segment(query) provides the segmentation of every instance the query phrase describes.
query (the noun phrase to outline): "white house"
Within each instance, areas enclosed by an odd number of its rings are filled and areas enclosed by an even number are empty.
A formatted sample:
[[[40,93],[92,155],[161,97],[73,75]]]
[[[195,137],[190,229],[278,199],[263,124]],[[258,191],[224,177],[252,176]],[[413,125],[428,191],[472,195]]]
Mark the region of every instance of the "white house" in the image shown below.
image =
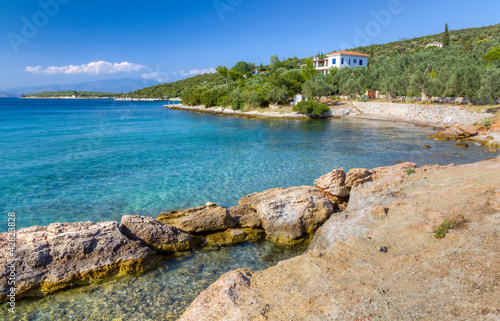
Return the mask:
[[[368,61],[369,55],[363,54],[358,52],[350,51],[338,51],[327,54],[324,59],[320,59],[316,56],[313,61],[315,69],[326,74],[331,67],[336,67],[340,69],[345,67],[349,67],[354,68],[359,66],[364,67],[368,67]]]
[[[293,106],[297,105],[298,103],[302,101],[306,100],[308,99],[305,99],[304,95],[300,94],[298,94],[294,96],[293,101],[291,104]]]
[[[426,50],[429,47],[433,47],[442,48],[443,46],[444,45],[440,42],[434,42],[427,44],[425,47]]]

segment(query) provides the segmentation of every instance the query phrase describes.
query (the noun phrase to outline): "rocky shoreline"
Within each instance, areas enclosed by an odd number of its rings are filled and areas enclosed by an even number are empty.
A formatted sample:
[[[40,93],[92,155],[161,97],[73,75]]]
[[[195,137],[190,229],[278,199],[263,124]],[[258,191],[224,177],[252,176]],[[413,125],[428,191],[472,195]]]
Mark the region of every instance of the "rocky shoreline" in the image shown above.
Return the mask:
[[[264,271],[256,272],[243,268],[225,274],[198,297],[181,317],[180,321],[210,320],[496,320],[500,312],[499,276],[500,272],[500,249],[497,244],[500,231],[500,158],[459,166],[426,166],[415,169],[411,163],[370,170],[356,169],[359,184],[350,189],[350,201],[345,211],[328,219],[315,234],[305,254],[286,261]],[[330,173],[326,181],[336,182],[332,189],[340,192],[347,182],[340,171]]]
[[[281,246],[293,246],[311,239],[312,235],[345,201],[314,186],[280,188],[244,196],[237,206],[226,209],[210,203],[204,206],[161,214],[158,218],[134,216],[123,216],[120,222],[104,222],[58,223],[43,227],[38,226],[22,229],[16,232],[16,298],[43,296],[65,288],[104,281],[110,278],[129,274],[138,275],[156,266],[163,259],[162,255],[182,251],[188,251],[199,245],[209,249],[259,240],[265,237],[269,240]],[[3,268],[0,274],[0,301],[7,301],[10,290],[8,279],[11,271]],[[10,257],[8,251],[1,251],[0,256],[0,264],[7,267]],[[6,248],[10,237],[8,232],[0,234],[0,243],[2,248]]]
[[[441,317],[456,315],[467,318],[481,313],[486,316],[500,312],[498,293],[491,281],[500,274],[499,254],[493,237],[500,232],[500,158],[459,166],[425,166],[419,169],[412,162],[371,169],[335,170],[317,179],[312,186],[305,186],[273,189],[244,196],[237,206],[226,209],[209,202],[206,206],[160,214],[158,218],[125,215],[119,222],[56,223],[46,227],[32,227],[17,231],[16,298],[43,296],[68,287],[88,284],[127,274],[139,274],[156,266],[167,254],[203,246],[208,249],[266,238],[279,245],[290,246],[311,241],[306,253],[262,272],[254,272],[244,269],[228,273],[199,296],[180,320],[245,320],[327,318],[348,319],[369,317],[373,320],[403,317],[407,308],[418,316],[429,313],[425,303],[434,308]],[[445,222],[451,222],[453,229],[442,241],[429,234]],[[0,299],[6,302],[9,291],[7,280],[9,271],[3,269],[0,273]],[[5,248],[9,233],[1,233],[0,244]],[[425,266],[432,276],[425,275],[413,266]],[[416,307],[411,307],[407,298],[416,294]],[[0,263],[6,265],[7,255],[4,250],[0,255]],[[441,285],[452,291],[448,295],[433,285]],[[446,272],[450,265],[457,271],[472,271],[473,275],[462,272]],[[456,311],[441,308],[447,306],[462,306]],[[479,284],[481,293],[473,292],[473,284]],[[430,295],[429,290],[437,291],[438,297]],[[464,306],[462,299],[473,302]],[[482,262],[480,267],[469,262]]]
[[[500,148],[500,122],[496,122],[489,128],[482,126],[474,126],[470,134],[454,134],[449,132],[448,128],[457,129],[461,126],[471,128],[473,123],[479,123],[495,116],[487,112],[481,113],[471,112],[456,106],[403,104],[393,103],[365,102],[352,102],[352,105],[331,107],[329,112],[316,118],[329,119],[335,119],[349,117],[401,122],[446,129],[428,137],[439,140],[456,140],[460,143],[464,140],[481,144],[495,151]],[[306,115],[297,112],[289,113],[251,111],[247,112],[235,111],[229,108],[216,107],[210,108],[203,106],[165,105],[169,109],[195,112],[250,119],[311,119]]]
[[[373,119],[396,121],[409,122],[415,124],[437,127],[464,125],[470,125],[482,121],[495,115],[486,112],[482,113],[471,112],[457,106],[404,104],[396,103],[366,102],[357,102],[355,101],[342,106],[332,106],[329,113],[325,114],[317,118],[331,118],[354,117]],[[165,105],[166,108],[174,110],[180,110],[225,116],[240,117],[250,119],[311,119],[306,115],[298,112],[286,113],[280,113],[278,108],[275,112],[246,111],[234,110],[230,108],[197,106],[186,106],[181,104],[179,105]]]
[[[211,114],[222,116],[237,117],[249,119],[310,119],[312,118],[302,113],[296,112],[286,113],[277,111],[275,112],[244,111],[236,110],[232,110],[231,108],[215,107],[196,106],[174,105],[165,105],[166,108],[173,110],[191,111],[192,112]],[[337,118],[333,115],[329,113],[314,118],[321,118],[325,119],[330,118]]]

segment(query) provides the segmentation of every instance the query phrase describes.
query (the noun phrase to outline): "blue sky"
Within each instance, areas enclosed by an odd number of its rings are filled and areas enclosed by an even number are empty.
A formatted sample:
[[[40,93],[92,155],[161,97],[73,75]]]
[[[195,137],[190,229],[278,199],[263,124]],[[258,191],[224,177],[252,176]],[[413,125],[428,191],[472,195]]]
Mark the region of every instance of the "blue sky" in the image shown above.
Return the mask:
[[[408,38],[442,32],[446,22],[454,29],[485,26],[499,23],[500,2],[496,0],[470,1],[402,0],[364,1],[311,0],[307,1],[221,0],[162,1],[68,0],[17,0],[0,2],[0,88],[68,83],[117,78],[153,78],[162,81],[172,81],[202,72],[206,72],[219,65],[231,66],[241,60],[267,64],[274,53],[280,57],[305,57],[321,51],[326,52],[352,45],[395,41],[402,37]]]

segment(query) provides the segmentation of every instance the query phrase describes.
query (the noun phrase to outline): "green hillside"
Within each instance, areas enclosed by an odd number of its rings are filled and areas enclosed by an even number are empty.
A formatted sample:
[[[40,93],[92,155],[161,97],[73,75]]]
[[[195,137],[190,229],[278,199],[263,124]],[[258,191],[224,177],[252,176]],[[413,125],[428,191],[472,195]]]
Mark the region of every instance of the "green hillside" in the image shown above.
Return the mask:
[[[362,67],[337,69],[333,67],[327,75],[317,73],[313,66],[311,58],[296,58],[280,59],[276,56],[271,57],[269,64],[264,66],[241,61],[231,68],[219,66],[216,74],[205,74],[171,83],[146,88],[123,95],[124,97],[143,98],[181,97],[186,105],[230,106],[234,109],[249,109],[281,103],[287,103],[295,94],[300,93],[311,99],[335,95],[363,95],[366,90],[379,90],[388,96],[432,96],[464,97],[477,102],[483,102],[500,97],[500,24],[493,26],[452,31],[448,31],[449,45],[443,38],[445,33],[406,40],[405,54],[402,58],[402,42],[398,42],[351,49],[371,55],[368,68]],[[445,47],[441,48],[432,47],[425,49],[425,45],[434,41],[445,42]]]
[[[457,30],[450,30],[449,33],[450,45],[460,45],[469,47],[478,42],[491,39],[500,35],[500,24],[497,25],[482,27]],[[392,43],[375,45],[363,47],[352,48],[352,50],[367,54],[371,54],[373,50],[373,56],[390,55],[400,54],[403,46],[403,41],[390,42]],[[404,43],[406,52],[410,53],[424,49],[426,45],[432,42],[443,42],[444,30],[444,25],[443,28],[443,33],[419,37],[407,40]]]

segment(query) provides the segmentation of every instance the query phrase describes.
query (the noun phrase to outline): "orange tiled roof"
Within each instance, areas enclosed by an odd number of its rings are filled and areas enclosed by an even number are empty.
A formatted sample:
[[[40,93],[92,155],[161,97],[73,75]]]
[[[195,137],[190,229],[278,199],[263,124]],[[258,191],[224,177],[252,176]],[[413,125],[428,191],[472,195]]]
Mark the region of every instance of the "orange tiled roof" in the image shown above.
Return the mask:
[[[330,53],[326,56],[342,54],[344,55],[361,56],[366,57],[370,57],[369,55],[360,53],[359,52],[349,51],[338,51]]]

